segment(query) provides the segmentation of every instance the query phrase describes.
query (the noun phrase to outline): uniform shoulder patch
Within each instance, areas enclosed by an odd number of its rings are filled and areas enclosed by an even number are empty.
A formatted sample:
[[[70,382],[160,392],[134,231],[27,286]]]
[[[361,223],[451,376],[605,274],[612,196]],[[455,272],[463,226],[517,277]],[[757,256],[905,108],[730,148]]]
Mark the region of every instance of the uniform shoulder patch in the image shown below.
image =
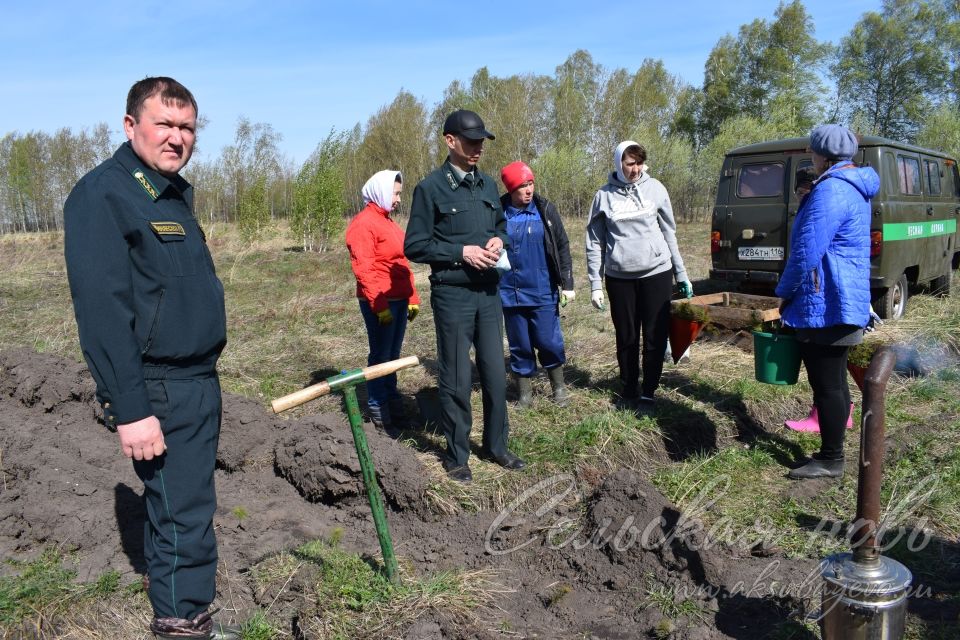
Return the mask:
[[[154,185],[150,181],[141,169],[137,169],[133,171],[133,176],[152,199],[155,201],[159,198],[159,193]]]
[[[157,235],[174,235],[185,236],[185,232],[183,227],[180,223],[174,222],[165,222],[160,221],[156,222],[150,222],[150,225]]]

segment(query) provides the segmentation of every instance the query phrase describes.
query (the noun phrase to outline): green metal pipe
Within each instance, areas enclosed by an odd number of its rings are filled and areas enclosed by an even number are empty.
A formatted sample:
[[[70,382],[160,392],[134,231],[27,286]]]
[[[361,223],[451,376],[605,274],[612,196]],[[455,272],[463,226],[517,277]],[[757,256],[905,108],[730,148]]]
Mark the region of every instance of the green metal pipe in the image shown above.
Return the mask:
[[[339,374],[328,378],[324,381],[329,385],[330,391],[334,391],[345,387],[349,385],[354,386],[358,383],[365,381],[364,371],[361,369],[354,369],[356,370],[343,371]]]
[[[364,431],[361,413],[355,390],[356,384],[364,380],[362,369],[342,374],[328,379],[331,389],[342,388],[345,399],[350,424],[362,472],[363,482],[369,499],[376,531],[384,561],[385,571],[388,579],[395,583],[399,581],[398,567],[383,503],[372,459]]]

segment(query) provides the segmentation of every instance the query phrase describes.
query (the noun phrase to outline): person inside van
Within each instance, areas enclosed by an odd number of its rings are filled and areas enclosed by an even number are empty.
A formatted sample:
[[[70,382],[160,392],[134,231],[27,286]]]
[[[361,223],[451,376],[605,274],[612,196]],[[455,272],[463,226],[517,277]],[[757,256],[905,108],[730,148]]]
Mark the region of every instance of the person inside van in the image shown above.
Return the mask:
[[[797,170],[795,177],[795,185],[794,190],[797,197],[801,204],[811,191],[814,183],[817,177],[817,173],[812,166],[805,166]]]
[[[663,184],[647,173],[645,147],[629,140],[620,143],[613,152],[614,169],[605,185],[594,196],[586,233],[587,272],[591,288],[591,303],[598,309],[604,309],[604,282],[610,298],[610,311],[615,329],[617,357],[623,389],[619,404],[626,408],[652,414],[654,407],[654,394],[661,378],[669,331],[671,297],[675,278],[681,295],[690,298],[693,293],[677,243],[675,221],[668,193]],[[641,335],[642,339],[642,389],[640,383]]]
[[[817,126],[810,134],[810,146],[817,178],[809,195],[803,200],[791,230],[788,259],[775,293],[781,299],[780,312],[784,324],[795,329],[818,415],[821,438],[821,450],[787,475],[793,479],[842,476],[844,471],[844,437],[851,401],[846,372],[848,349],[862,341],[863,331],[870,319],[870,199],[879,191],[879,177],[871,167],[857,167],[852,161],[859,144],[853,133],[838,124]]]

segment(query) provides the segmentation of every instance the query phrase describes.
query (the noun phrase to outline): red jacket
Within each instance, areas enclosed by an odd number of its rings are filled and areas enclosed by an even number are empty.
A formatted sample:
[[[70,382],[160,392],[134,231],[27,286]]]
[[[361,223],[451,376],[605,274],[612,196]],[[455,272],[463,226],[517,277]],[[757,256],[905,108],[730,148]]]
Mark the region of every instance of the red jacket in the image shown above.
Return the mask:
[[[357,279],[356,297],[367,300],[375,314],[388,308],[388,301],[409,300],[409,304],[421,304],[414,285],[414,276],[403,253],[404,231],[389,217],[389,213],[375,203],[371,202],[353,218],[346,231],[346,243],[350,253],[352,269]]]

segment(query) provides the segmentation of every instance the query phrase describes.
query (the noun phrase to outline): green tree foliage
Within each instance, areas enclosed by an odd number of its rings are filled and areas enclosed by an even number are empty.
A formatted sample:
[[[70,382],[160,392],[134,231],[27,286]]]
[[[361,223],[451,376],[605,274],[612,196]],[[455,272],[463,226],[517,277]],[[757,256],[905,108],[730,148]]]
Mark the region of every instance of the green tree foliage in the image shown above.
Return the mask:
[[[819,79],[819,73],[832,51],[832,47],[815,39],[813,22],[800,0],[793,0],[789,3],[780,2],[771,23],[759,18],[741,26],[737,38],[727,35],[716,44],[705,65],[701,118],[699,132],[703,143],[709,142],[727,119],[740,115],[747,115],[760,119],[769,117],[772,107],[776,106],[778,117],[790,120],[795,128],[808,129],[821,118],[825,90]]]
[[[237,199],[238,214],[237,218],[241,232],[248,239],[256,237],[267,227],[270,218],[269,213],[269,202],[267,190],[267,175],[255,175],[246,183],[243,191]]]
[[[433,167],[429,131],[429,119],[426,107],[409,92],[401,91],[390,105],[382,108],[368,121],[365,133],[357,151],[357,162],[366,170],[346,182],[349,188],[358,194],[368,178],[377,171],[385,169],[395,169],[400,171],[406,180],[413,177],[425,175]],[[402,195],[401,211],[408,210],[414,184],[408,184]]]
[[[955,158],[960,157],[960,109],[952,104],[944,103],[931,112],[925,120],[916,140],[918,145],[928,148],[943,151]]]
[[[700,136],[706,140],[713,139],[723,122],[737,114],[740,109],[740,80],[737,42],[732,36],[726,35],[718,42],[710,53],[705,64],[701,115],[698,128]]]
[[[950,98],[954,105],[960,107],[960,3],[955,0],[942,0],[941,9],[944,17],[939,21],[940,27],[940,37],[948,49],[951,72],[949,82]]]
[[[784,126],[806,132],[822,119],[822,108],[827,94],[819,73],[833,52],[833,46],[816,40],[813,20],[799,0],[794,0],[788,4],[781,2],[775,14],[775,19],[770,26],[765,62],[768,67],[767,75],[772,96],[770,105]]]
[[[683,81],[668,72],[662,61],[647,58],[632,76],[626,69],[617,69],[608,77],[596,110],[599,116],[595,145],[600,155],[607,156],[619,142],[637,135],[638,130],[645,135],[666,136],[676,128],[680,98],[689,88]]]
[[[82,130],[76,134],[66,127],[56,131],[52,136],[42,132],[10,133],[0,139],[0,231],[48,231],[62,229],[62,207],[67,195],[79,178],[112,153],[109,130],[104,123],[90,131]]]
[[[317,148],[297,174],[291,228],[298,242],[305,250],[322,252],[329,248],[333,242],[338,241],[344,228],[346,204],[344,199],[346,142],[349,138],[347,134],[331,132]]]
[[[220,163],[226,177],[227,195],[227,205],[232,211],[233,217],[249,237],[257,236],[275,215],[272,205],[274,201],[270,194],[273,188],[283,177],[282,162],[278,147],[281,137],[269,123],[251,123],[246,117],[241,117],[238,122],[233,143],[222,150]]]
[[[571,149],[589,147],[596,102],[601,89],[601,67],[593,61],[592,56],[586,50],[577,50],[562,64],[556,68],[553,92],[553,106],[552,115],[553,131],[552,144]]]
[[[867,12],[841,42],[838,59],[832,68],[837,84],[839,100],[838,113],[849,121],[858,122],[870,132],[897,139],[910,140],[917,132],[924,117],[945,94],[949,72],[948,48],[938,39],[944,14],[939,5],[921,0],[885,0],[882,13]]]
[[[589,214],[592,198],[595,192],[605,179],[603,175],[597,175],[593,168],[590,156],[585,149],[557,146],[546,150],[530,163],[536,177],[536,189],[556,204],[562,214],[583,217]]]

